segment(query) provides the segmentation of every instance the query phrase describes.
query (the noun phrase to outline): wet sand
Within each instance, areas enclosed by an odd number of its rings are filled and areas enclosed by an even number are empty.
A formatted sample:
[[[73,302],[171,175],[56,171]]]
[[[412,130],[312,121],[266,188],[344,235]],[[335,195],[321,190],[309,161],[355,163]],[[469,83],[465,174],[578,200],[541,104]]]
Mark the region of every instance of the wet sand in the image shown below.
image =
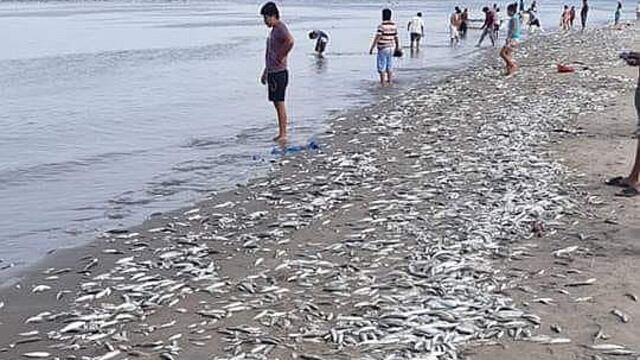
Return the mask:
[[[502,67],[493,53],[484,61],[437,84],[422,86],[335,120],[320,140],[322,151],[280,159],[267,177],[253,180],[231,192],[216,194],[196,206],[153,218],[141,226],[105,236],[88,246],[56,253],[13,286],[0,292],[1,357],[13,359],[29,352],[42,351],[61,358],[120,358],[141,356],[194,359],[253,358],[279,359],[400,358],[456,358],[459,351],[473,358],[510,358],[531,356],[563,359],[595,353],[583,347],[596,323],[603,326],[612,343],[633,346],[637,341],[637,304],[623,294],[640,290],[634,278],[634,201],[617,199],[600,184],[605,174],[628,170],[619,158],[628,159],[633,110],[628,110],[635,79],[616,58],[617,50],[637,44],[634,27],[620,32],[602,28],[584,33],[554,34],[524,43],[518,51],[520,74],[508,80],[501,76]],[[574,74],[557,74],[556,62],[582,61]],[[626,324],[609,313],[614,306],[632,317]],[[553,339],[571,339],[570,344],[540,345]],[[595,277],[594,285],[570,286]],[[563,329],[558,335],[548,328],[554,323]],[[579,247],[553,255],[553,251],[575,245]],[[25,319],[46,311],[44,315],[25,324]]]

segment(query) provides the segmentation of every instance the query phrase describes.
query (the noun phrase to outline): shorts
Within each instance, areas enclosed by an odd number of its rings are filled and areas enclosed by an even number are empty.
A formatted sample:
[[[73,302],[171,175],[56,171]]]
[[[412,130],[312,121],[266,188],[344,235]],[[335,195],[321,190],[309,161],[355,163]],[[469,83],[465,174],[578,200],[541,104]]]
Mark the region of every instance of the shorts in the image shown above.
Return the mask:
[[[459,33],[458,28],[452,25],[450,25],[449,28],[450,37],[451,39],[455,39],[459,38]]]
[[[391,47],[385,47],[387,48],[378,49],[377,58],[377,69],[379,73],[387,72],[392,70],[393,64],[393,57],[394,49]]]
[[[288,84],[288,70],[272,73],[267,73],[268,95],[268,100],[272,102],[281,102],[285,101],[285,97],[286,91]]]
[[[325,51],[326,47],[328,41],[324,38],[321,38],[316,41],[315,50],[315,51],[319,53],[323,53]]]
[[[410,35],[411,42],[418,41],[422,38],[422,34],[418,33],[413,33],[413,31]]]

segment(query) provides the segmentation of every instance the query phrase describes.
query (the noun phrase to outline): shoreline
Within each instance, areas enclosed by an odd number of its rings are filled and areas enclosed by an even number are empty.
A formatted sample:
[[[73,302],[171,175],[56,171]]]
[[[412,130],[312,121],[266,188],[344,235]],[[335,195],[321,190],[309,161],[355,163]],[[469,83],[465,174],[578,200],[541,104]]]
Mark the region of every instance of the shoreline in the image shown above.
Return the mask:
[[[237,188],[247,186],[248,183],[269,177],[273,170],[274,164],[278,162],[278,158],[267,149],[261,155],[266,166],[258,165],[262,168],[253,172],[244,183],[229,184],[220,190],[213,191],[208,195],[197,198],[177,208],[154,211],[141,222],[136,222],[132,225],[120,226],[115,226],[103,231],[97,231],[86,237],[92,240],[84,241],[78,245],[69,247],[51,248],[43,258],[33,263],[14,265],[6,269],[7,274],[0,272],[5,278],[0,280],[0,292],[36,272],[61,262],[57,257],[68,258],[84,248],[90,248],[110,233],[130,230],[142,227],[149,221],[159,217],[174,216],[208,201],[211,196],[232,192]],[[375,85],[369,91],[371,101],[363,105],[356,105],[343,109],[332,109],[326,115],[327,119],[307,141],[323,134],[325,130],[331,128],[333,120],[348,117],[375,106],[379,106],[379,102],[387,102],[403,96],[407,92],[419,88],[423,88],[435,86],[468,70],[467,65],[472,67],[474,63],[483,63],[490,59],[492,50],[498,50],[500,46],[492,47],[486,45],[480,48],[470,46],[459,49],[463,52],[455,56],[455,61],[463,65],[461,68],[444,70],[439,68],[435,71],[438,75],[426,74],[416,79],[410,79],[402,78],[401,74],[405,71],[415,71],[415,69],[404,70],[396,68],[396,75],[401,84],[395,83],[391,88],[381,88],[377,86],[378,80],[373,78],[365,80]],[[536,34],[536,37],[543,36],[550,33]],[[293,157],[297,154],[287,154],[286,157]],[[409,50],[409,46],[403,46],[403,49]]]
[[[353,356],[391,351],[373,340],[383,336],[374,331],[377,325],[359,326],[358,322],[374,321],[384,307],[410,307],[400,299],[412,299],[415,294],[394,292],[375,281],[386,272],[405,274],[389,280],[397,286],[436,291],[416,282],[423,270],[406,270],[407,260],[421,262],[408,256],[445,251],[445,258],[425,257],[445,268],[469,261],[460,274],[488,282],[467,290],[461,301],[480,301],[486,306],[512,309],[510,299],[490,284],[503,282],[488,261],[505,250],[510,257],[519,250],[505,249],[499,244],[513,236],[526,236],[539,220],[533,219],[501,229],[491,222],[497,219],[507,220],[512,214],[497,214],[478,201],[476,210],[488,217],[478,220],[466,213],[475,207],[456,202],[461,198],[500,203],[507,187],[486,198],[481,194],[492,186],[485,178],[488,167],[462,174],[450,161],[479,165],[469,147],[458,155],[443,153],[437,147],[449,148],[459,141],[465,146],[474,146],[473,133],[481,142],[493,139],[495,119],[482,119],[483,123],[455,125],[451,121],[467,122],[462,113],[447,118],[448,102],[456,89],[469,97],[454,99],[460,110],[471,109],[474,121],[483,105],[471,102],[478,92],[506,91],[514,83],[521,85],[519,75],[510,82],[498,76],[493,64],[484,60],[437,83],[418,86],[386,100],[329,122],[329,130],[318,138],[327,145],[317,154],[303,153],[279,160],[277,170],[232,191],[221,193],[190,208],[164,214],[122,234],[96,240],[85,248],[66,249],[57,261],[42,264],[23,279],[23,289],[0,289],[0,297],[5,303],[0,331],[7,334],[7,328],[39,328],[41,337],[54,330],[54,340],[39,339],[20,344],[9,354],[47,349],[44,345],[73,340],[79,348],[48,349],[50,353],[82,350],[88,356],[141,352],[200,358],[217,351],[221,357],[229,343],[243,352],[255,350],[256,357],[272,350],[268,358],[285,358],[302,350],[326,354],[326,332],[343,357],[348,349]],[[305,319],[316,326],[289,344],[273,337],[295,324],[302,327]],[[478,331],[487,335],[480,321],[456,325],[459,338],[447,341],[457,345]],[[458,306],[433,298],[433,311],[447,312],[447,306],[453,306],[454,318],[462,316]],[[378,298],[386,290],[397,304],[360,304],[367,298]],[[444,341],[431,343],[444,356],[452,356],[459,348]],[[479,236],[455,232],[468,222],[483,229]],[[523,65],[541,44],[534,42],[523,44]],[[455,289],[463,284],[456,283],[444,293],[446,301],[460,301]],[[24,326],[21,322],[44,308],[51,313]],[[444,239],[445,234],[467,245],[464,253]],[[547,34],[551,42],[563,37],[579,42],[580,35]],[[85,317],[90,312],[110,319],[108,326]],[[248,330],[253,317],[253,326],[273,327],[274,334]],[[31,295],[32,284],[45,284],[53,288]],[[475,78],[492,81],[496,88],[468,82]],[[506,135],[514,131],[503,118],[499,124]],[[457,219],[445,206],[449,201],[458,207]],[[452,322],[449,315],[430,313],[430,317]],[[481,188],[464,190],[473,181],[481,180]],[[494,116],[509,117],[499,105]],[[528,198],[518,211],[531,211]],[[111,339],[113,349],[103,350],[105,339]],[[415,178],[410,169],[436,183]],[[71,323],[79,327],[55,335]],[[52,266],[56,269],[45,275],[36,272]],[[539,134],[549,130],[551,124],[542,123]],[[150,292],[165,293],[166,299],[155,298]],[[610,28],[592,32],[611,36]],[[325,327],[329,324],[341,331],[334,334]],[[522,330],[533,331],[535,323],[528,323]],[[348,297],[363,298],[361,302],[349,302]],[[525,188],[526,194],[545,197]],[[436,247],[427,240],[440,238]],[[523,107],[519,97],[512,106]],[[497,316],[491,309],[482,315]],[[525,166],[536,166],[535,162],[525,161]],[[128,328],[131,338],[121,335]],[[480,299],[479,290],[489,292]],[[401,345],[393,351],[404,353]],[[453,172],[453,182],[445,176]],[[122,286],[127,281],[138,285]],[[289,269],[288,275],[277,272]]]

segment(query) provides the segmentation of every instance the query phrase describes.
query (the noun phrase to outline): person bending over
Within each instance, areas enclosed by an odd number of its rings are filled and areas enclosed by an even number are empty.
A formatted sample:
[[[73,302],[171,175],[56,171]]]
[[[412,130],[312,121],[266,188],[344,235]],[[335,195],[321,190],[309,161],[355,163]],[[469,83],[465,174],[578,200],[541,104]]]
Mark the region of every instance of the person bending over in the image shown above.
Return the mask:
[[[309,33],[309,39],[314,40],[316,40],[315,48],[315,52],[320,56],[322,56],[325,50],[328,43],[329,39],[328,35],[324,32],[320,30],[314,30]]]

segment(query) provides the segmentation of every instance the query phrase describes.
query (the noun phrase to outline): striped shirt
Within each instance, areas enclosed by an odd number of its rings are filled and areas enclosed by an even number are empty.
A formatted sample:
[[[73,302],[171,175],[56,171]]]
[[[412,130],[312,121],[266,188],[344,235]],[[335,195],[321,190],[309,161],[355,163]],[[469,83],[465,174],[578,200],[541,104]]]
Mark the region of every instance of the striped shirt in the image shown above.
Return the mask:
[[[397,31],[397,27],[395,23],[391,21],[385,21],[378,26],[377,33],[379,37],[377,44],[378,49],[390,48],[395,46],[395,39],[398,35]]]

